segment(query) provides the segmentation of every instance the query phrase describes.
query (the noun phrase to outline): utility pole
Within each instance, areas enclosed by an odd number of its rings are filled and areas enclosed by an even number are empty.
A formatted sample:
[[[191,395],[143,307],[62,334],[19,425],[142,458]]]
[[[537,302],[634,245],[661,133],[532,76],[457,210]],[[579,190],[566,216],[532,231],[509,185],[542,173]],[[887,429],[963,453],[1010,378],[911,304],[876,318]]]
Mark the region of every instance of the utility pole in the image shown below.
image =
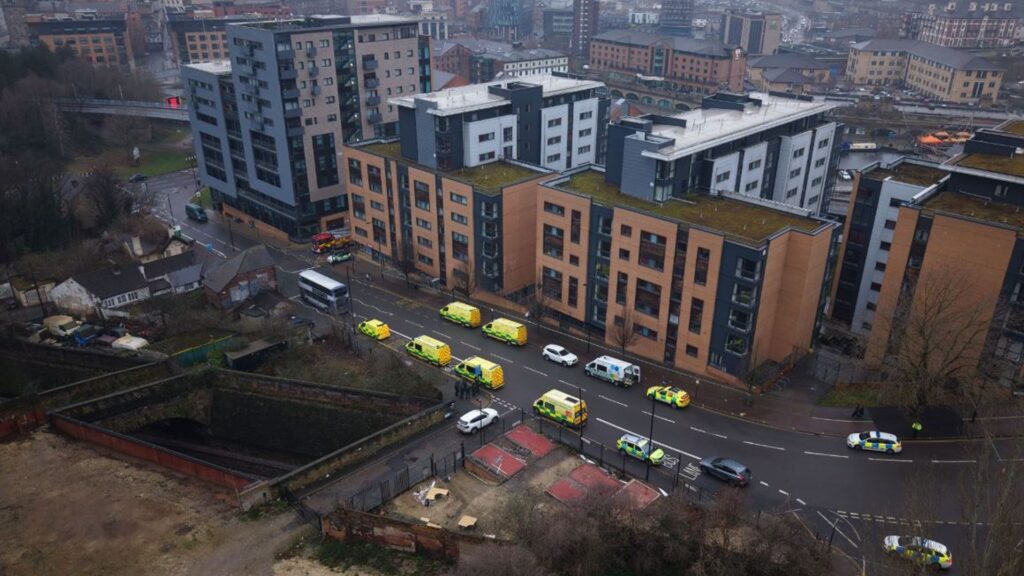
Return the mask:
[[[229,240],[233,251],[237,251],[233,238],[233,233],[232,222],[233,216],[227,216],[227,220],[229,232]]]
[[[654,423],[656,404],[656,398],[652,394],[651,400],[652,404],[651,411],[650,427],[648,439],[650,445],[648,457],[646,460],[645,482],[649,480],[649,475],[651,466],[650,459],[650,454],[653,454],[655,448],[653,439]],[[663,387],[666,382],[662,382]]]
[[[175,224],[175,222],[173,214],[171,201],[170,194],[166,197],[167,199],[168,213],[169,219],[170,217],[172,228]]]

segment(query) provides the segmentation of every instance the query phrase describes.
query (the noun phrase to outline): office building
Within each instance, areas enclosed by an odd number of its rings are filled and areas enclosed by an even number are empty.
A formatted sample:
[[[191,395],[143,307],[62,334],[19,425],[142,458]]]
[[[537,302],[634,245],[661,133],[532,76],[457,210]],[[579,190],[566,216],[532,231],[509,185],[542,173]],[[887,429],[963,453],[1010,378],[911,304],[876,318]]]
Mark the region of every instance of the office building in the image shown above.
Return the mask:
[[[72,13],[29,14],[24,17],[29,33],[29,41],[31,45],[44,45],[53,50],[68,47],[76,57],[98,66],[113,66],[134,71],[134,58],[129,37],[127,13],[98,13],[90,10]]]
[[[487,0],[487,31],[490,36],[498,40],[509,42],[514,42],[526,40],[533,34],[533,0]]]
[[[573,25],[570,49],[576,58],[585,60],[589,58],[591,40],[598,32],[599,5],[597,0],[574,0],[573,5]]]
[[[853,304],[853,310],[869,309],[858,328],[868,331],[866,359],[874,364],[900,354],[904,345],[924,345],[903,330],[920,322],[920,314],[934,314],[934,336],[940,349],[952,348],[965,369],[984,368],[982,376],[1008,386],[1019,386],[1024,352],[1024,329],[1019,311],[1024,297],[1024,212],[1020,211],[1024,203],[1024,122],[1008,121],[997,128],[980,130],[965,146],[963,152],[940,165],[942,170],[916,182],[925,188],[900,205],[895,221],[887,219],[882,230],[892,230],[880,282],[871,283],[866,297],[861,293]],[[872,171],[861,175],[861,186],[867,185],[868,196],[883,172],[873,178]],[[860,202],[862,191],[855,192]]]
[[[560,50],[569,50],[573,34],[574,12],[572,8],[545,8],[542,15],[543,29],[542,45],[546,48]]]
[[[352,205],[354,238],[367,251],[410,263],[416,270],[454,289],[472,288],[474,299],[507,303],[542,302],[547,316],[612,346],[709,377],[737,383],[755,366],[799,357],[813,345],[827,299],[839,235],[837,225],[812,216],[809,211],[741,194],[676,190],[670,198],[656,199],[653,191],[623,190],[603,171],[581,158],[546,171],[533,153],[538,144],[549,148],[553,132],[574,137],[605,122],[606,104],[593,93],[598,83],[560,78],[498,82],[465,91],[400,98],[402,124],[415,123],[419,130],[400,129],[401,140],[345,146],[346,177]],[[630,147],[608,148],[609,155],[626,155]],[[589,145],[579,139],[561,153]],[[708,101],[709,106],[733,102],[727,97]],[[531,110],[532,119],[505,113]],[[395,190],[395,202],[388,202],[385,190]],[[536,126],[549,131],[536,138]]]
[[[933,100],[955,103],[980,103],[993,104],[998,102],[1003,77],[1004,69],[988,60],[965,51],[957,50],[915,40],[898,40],[876,39],[852,45],[849,50],[846,71],[847,79],[854,84],[869,85],[888,85],[912,89]]]
[[[662,4],[658,30],[660,34],[672,36],[688,37],[692,37],[692,33],[694,6],[694,0],[663,0]]]
[[[231,24],[227,28],[230,61],[185,66],[181,71],[187,94],[201,182],[211,188],[215,203],[228,215],[241,218],[264,232],[300,242],[321,231],[347,227],[347,203],[338,167],[341,144],[396,134],[398,112],[384,101],[387,97],[430,90],[428,38],[419,36],[417,19],[372,14],[368,16],[324,16]]]
[[[960,0],[951,2],[930,4],[924,9],[915,9],[902,15],[900,33],[901,38],[918,40],[952,48],[996,48],[1013,46],[1017,41],[1016,37],[1019,26],[1019,2],[970,2]]]
[[[757,11],[726,9],[722,15],[720,28],[721,38],[723,42],[729,45],[738,45],[750,56],[775,55],[781,41],[782,16],[778,13],[768,13]]]
[[[479,83],[488,82],[499,77],[515,77],[535,75],[546,75],[568,72],[570,60],[566,54],[548,49],[526,49],[516,48],[510,44],[500,42],[467,38],[431,43],[434,68],[464,78],[470,83]]]
[[[649,76],[664,80],[665,85],[675,90],[714,92],[724,90],[739,92],[743,90],[743,82],[746,72],[746,57],[741,48],[726,46],[716,39],[699,39],[659,35],[633,30],[612,30],[592,37],[589,62],[592,70],[602,72],[619,72]]]

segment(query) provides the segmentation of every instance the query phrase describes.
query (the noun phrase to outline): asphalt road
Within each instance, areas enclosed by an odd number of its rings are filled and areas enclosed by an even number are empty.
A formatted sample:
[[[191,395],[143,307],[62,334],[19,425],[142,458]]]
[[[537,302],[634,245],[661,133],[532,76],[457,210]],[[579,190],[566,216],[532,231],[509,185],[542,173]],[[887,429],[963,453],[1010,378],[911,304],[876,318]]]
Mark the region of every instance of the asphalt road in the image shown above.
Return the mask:
[[[842,438],[816,436],[771,428],[694,407],[677,410],[663,404],[653,405],[644,395],[645,388],[661,382],[645,382],[629,390],[587,377],[581,365],[606,352],[561,334],[531,327],[529,343],[515,348],[485,337],[479,329],[466,329],[441,319],[434,304],[407,299],[383,290],[373,278],[360,277],[351,283],[355,319],[377,318],[390,324],[394,336],[389,344],[399,349],[410,338],[425,334],[450,344],[455,363],[470,356],[480,355],[504,366],[506,385],[494,394],[492,404],[505,418],[518,419],[519,409],[530,411],[533,401],[551,387],[582,395],[588,404],[590,417],[585,436],[610,448],[624,431],[650,437],[678,463],[683,479],[710,493],[722,487],[719,481],[700,475],[696,463],[706,456],[729,456],[742,462],[752,469],[755,481],[745,489],[754,508],[797,515],[813,533],[827,539],[873,573],[884,574],[881,541],[886,534],[919,534],[947,544],[954,551],[965,549],[968,535],[957,495],[962,480],[978,463],[983,441],[908,442],[899,456],[850,451]],[[232,243],[241,250],[255,242],[231,233],[215,219],[203,224],[184,219],[184,207],[196,189],[190,170],[149,179],[160,200],[170,208],[160,215],[182,226],[183,231],[208,247],[208,253],[220,258],[232,252]],[[295,300],[294,273],[311,266],[311,254],[288,254],[274,250],[283,274],[282,291]],[[568,368],[546,361],[540,356],[541,347],[556,341],[578,355],[582,364]],[[1019,441],[995,440],[990,447],[1007,462],[1024,455]],[[346,281],[344,265],[320,269],[341,281]],[[308,308],[304,315],[316,318],[318,326],[329,323],[324,316]],[[638,461],[630,464],[630,471],[642,477],[645,469]],[[484,310],[484,322],[496,316],[491,310]]]

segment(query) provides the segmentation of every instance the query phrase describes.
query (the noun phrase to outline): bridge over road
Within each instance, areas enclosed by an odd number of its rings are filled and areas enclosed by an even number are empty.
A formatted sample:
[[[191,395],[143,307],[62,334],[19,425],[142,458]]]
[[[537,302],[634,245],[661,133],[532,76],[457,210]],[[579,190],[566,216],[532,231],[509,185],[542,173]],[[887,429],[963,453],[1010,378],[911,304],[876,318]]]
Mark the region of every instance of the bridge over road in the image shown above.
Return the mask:
[[[59,111],[70,113],[132,116],[184,122],[189,122],[187,106],[172,107],[164,102],[146,101],[66,98],[62,99],[53,99]]]

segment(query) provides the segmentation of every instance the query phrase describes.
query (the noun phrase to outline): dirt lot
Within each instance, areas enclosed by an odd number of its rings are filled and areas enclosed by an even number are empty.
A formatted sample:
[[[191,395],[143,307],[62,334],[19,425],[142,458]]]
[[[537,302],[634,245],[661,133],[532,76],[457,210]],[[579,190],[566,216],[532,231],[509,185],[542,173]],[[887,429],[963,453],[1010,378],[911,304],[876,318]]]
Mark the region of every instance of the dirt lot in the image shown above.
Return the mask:
[[[232,503],[233,495],[211,485],[164,471],[149,464],[130,462],[115,454],[47,432],[38,432],[32,436],[0,447],[0,576],[52,574],[100,575],[285,575],[290,576],[328,574],[319,565],[299,558],[278,562],[278,554],[292,546],[307,530],[288,510],[256,520],[245,521]]]

